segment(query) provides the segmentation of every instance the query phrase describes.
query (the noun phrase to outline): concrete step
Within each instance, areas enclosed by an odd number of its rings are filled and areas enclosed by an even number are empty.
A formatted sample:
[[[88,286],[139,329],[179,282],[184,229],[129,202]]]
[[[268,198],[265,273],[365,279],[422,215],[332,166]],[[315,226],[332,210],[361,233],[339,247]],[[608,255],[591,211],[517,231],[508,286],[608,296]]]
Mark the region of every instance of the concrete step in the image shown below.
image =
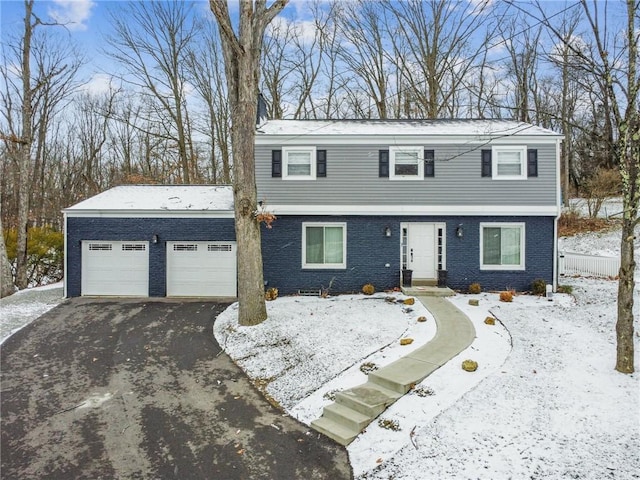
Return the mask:
[[[366,382],[368,383],[337,393],[335,399],[335,403],[341,404],[373,419],[383,412],[387,407],[395,402],[402,394],[388,389],[382,386]]]
[[[323,414],[322,416],[355,430],[361,431],[374,419],[344,405],[333,403],[324,407]]]
[[[429,362],[407,356],[399,359],[386,366],[373,372],[369,373],[368,378],[369,383],[380,386],[394,392],[399,395],[403,395],[410,391],[413,387],[440,366]]]
[[[315,430],[331,438],[340,444],[345,446],[352,442],[360,432],[362,430],[352,429],[324,416],[311,422],[311,427]]]

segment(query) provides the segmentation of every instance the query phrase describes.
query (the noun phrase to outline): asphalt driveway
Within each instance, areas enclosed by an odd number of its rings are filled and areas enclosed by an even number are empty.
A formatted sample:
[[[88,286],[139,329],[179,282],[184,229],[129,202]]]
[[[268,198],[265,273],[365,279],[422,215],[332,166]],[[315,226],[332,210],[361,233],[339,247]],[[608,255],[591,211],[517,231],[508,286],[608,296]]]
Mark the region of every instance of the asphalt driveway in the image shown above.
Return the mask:
[[[3,479],[299,479],[339,479],[352,477],[346,449],[285,415],[262,397],[239,369],[221,350],[212,333],[213,321],[226,305],[212,302],[72,299],[60,305],[14,335],[1,346],[1,474]]]

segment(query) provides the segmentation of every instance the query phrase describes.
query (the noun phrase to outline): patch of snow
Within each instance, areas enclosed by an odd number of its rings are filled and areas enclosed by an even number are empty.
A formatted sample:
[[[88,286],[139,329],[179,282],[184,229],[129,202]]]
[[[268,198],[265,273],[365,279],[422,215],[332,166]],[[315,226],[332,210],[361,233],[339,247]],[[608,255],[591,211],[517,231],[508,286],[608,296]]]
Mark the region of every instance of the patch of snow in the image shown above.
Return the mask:
[[[39,317],[58,304],[63,301],[63,292],[62,281],[57,283],[35,288],[25,289],[17,292],[11,296],[0,299],[0,344],[16,332]]]
[[[95,395],[90,397],[77,407],[78,409],[91,408],[97,408],[112,398],[114,394],[107,392],[102,395]]]
[[[530,136],[555,138],[560,135],[550,130],[521,122],[506,120],[440,120],[289,120],[269,120],[260,126],[256,134],[256,142],[259,143],[265,137],[273,135],[311,136],[334,135],[363,136],[380,135],[405,136],[433,136],[437,135],[458,136],[487,139],[485,138],[512,136]]]
[[[124,185],[112,188],[72,206],[64,210],[70,214],[89,211],[228,211],[232,212],[234,208],[232,187],[228,186],[182,185]]]
[[[217,341],[251,377],[268,383],[265,391],[286,409],[292,409],[302,400],[315,392],[315,398],[319,397],[319,403],[298,407],[298,417],[312,420],[322,409],[322,395],[333,386],[329,383],[347,369],[364,382],[366,377],[358,369],[363,362],[373,362],[380,366],[385,365],[425,343],[435,335],[434,319],[422,305],[406,306],[396,302],[385,302],[386,294],[376,294],[372,296],[358,295],[346,295],[321,299],[317,297],[282,297],[267,303],[268,319],[258,326],[242,327],[237,324],[237,303],[231,306],[216,319],[214,330]],[[399,337],[414,336],[417,341],[407,347],[395,346]],[[431,320],[419,324],[416,319],[423,315]],[[405,297],[397,294],[392,297],[399,300]]]

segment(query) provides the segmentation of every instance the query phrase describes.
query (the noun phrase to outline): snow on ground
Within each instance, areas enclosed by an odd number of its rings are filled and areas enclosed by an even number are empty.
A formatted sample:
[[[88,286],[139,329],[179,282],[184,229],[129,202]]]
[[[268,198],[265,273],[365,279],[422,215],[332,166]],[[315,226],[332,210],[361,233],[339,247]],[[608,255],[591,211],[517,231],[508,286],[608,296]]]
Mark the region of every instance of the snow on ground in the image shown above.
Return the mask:
[[[56,283],[40,287],[22,290],[8,297],[0,299],[0,345],[11,335],[55,306],[63,300],[63,291],[62,282]]]
[[[559,283],[573,286],[573,295],[554,295],[553,300],[518,294],[512,303],[499,302],[497,294],[457,295],[450,300],[470,317],[476,329],[476,339],[470,347],[434,373],[382,414],[382,418],[397,421],[400,431],[384,430],[374,421],[348,448],[355,475],[360,479],[413,479],[426,477],[444,479],[515,479],[524,478],[639,479],[640,475],[640,374],[624,375],[614,372],[615,356],[616,281],[566,277]],[[306,423],[318,417],[334,391],[355,386],[366,381],[361,365],[383,366],[429,341],[436,334],[433,318],[419,302],[412,306],[384,301],[386,297],[404,298],[400,293],[328,297],[284,297],[268,303],[269,319],[256,327],[237,326],[237,305],[233,305],[217,318],[214,329],[217,340],[262,388],[292,415]],[[63,300],[62,287],[58,284],[20,292],[0,301],[0,341]],[[566,251],[619,255],[620,230],[561,239]],[[468,358],[478,361],[480,367],[474,374],[461,371],[460,362]],[[640,327],[635,316],[636,371],[640,371]],[[407,336],[416,339],[411,346],[401,347],[398,340]],[[483,323],[487,315],[499,319],[494,327]],[[471,297],[480,300],[478,308],[467,304]],[[635,291],[636,309],[640,303],[640,295]],[[418,324],[417,318],[424,315],[428,321]]]
[[[512,303],[500,302],[497,294],[457,295],[450,300],[470,317],[477,331],[474,343],[384,412],[381,418],[397,422],[399,431],[385,430],[374,421],[347,449],[357,479],[411,479],[428,477],[443,479],[508,479],[531,478],[640,479],[640,374],[624,375],[614,371],[616,350],[615,328],[617,282],[603,279],[563,277],[560,284],[573,286],[573,295],[555,294],[552,299],[517,294]],[[335,391],[356,386],[367,380],[359,368],[367,362],[381,367],[406,353],[397,340],[410,335],[416,348],[433,338],[433,320],[418,303],[407,313],[401,305],[384,302],[383,297],[348,296],[331,298],[287,297],[268,303],[269,319],[257,327],[238,327],[236,306],[232,306],[215,321],[215,335],[228,353],[292,415],[307,424],[319,416]],[[566,250],[619,255],[620,230],[561,239]],[[476,360],[480,366],[475,373],[463,372],[459,365],[466,358]],[[636,318],[635,351],[640,352],[640,328]],[[494,327],[483,323],[487,315],[499,319]],[[425,314],[430,319],[424,324],[415,323],[418,316]],[[480,300],[478,308],[467,304],[473,298]],[[640,304],[640,295],[635,291],[636,310]],[[431,329],[411,330],[423,324]],[[640,371],[640,362],[636,353],[636,371]]]
[[[256,327],[240,327],[237,323],[237,303],[231,306],[217,318],[214,329],[217,340],[251,378],[257,379],[258,383],[267,384],[266,392],[287,409],[291,409],[301,400],[325,386],[321,395],[335,386],[328,383],[348,369],[362,384],[367,377],[358,369],[365,360],[383,366],[418,347],[435,336],[435,323],[432,316],[422,305],[406,306],[400,303],[388,303],[385,298],[405,298],[401,295],[376,294],[372,296],[346,295],[326,298],[310,297],[286,297],[267,303],[269,319]],[[401,349],[395,346],[399,337],[409,337],[422,340]],[[427,316],[428,322],[417,322],[418,316]]]

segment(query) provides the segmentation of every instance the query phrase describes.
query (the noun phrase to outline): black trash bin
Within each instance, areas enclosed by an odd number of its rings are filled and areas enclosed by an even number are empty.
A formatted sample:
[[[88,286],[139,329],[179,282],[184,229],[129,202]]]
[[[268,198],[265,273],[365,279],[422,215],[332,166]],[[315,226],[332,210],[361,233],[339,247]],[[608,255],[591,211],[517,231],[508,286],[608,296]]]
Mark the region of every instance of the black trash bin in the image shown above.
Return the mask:
[[[447,271],[445,270],[438,270],[438,274],[437,285],[439,287],[446,287],[447,281]]]
[[[413,271],[409,269],[403,269],[402,272],[402,286],[405,287],[411,287],[412,283],[412,275]]]

